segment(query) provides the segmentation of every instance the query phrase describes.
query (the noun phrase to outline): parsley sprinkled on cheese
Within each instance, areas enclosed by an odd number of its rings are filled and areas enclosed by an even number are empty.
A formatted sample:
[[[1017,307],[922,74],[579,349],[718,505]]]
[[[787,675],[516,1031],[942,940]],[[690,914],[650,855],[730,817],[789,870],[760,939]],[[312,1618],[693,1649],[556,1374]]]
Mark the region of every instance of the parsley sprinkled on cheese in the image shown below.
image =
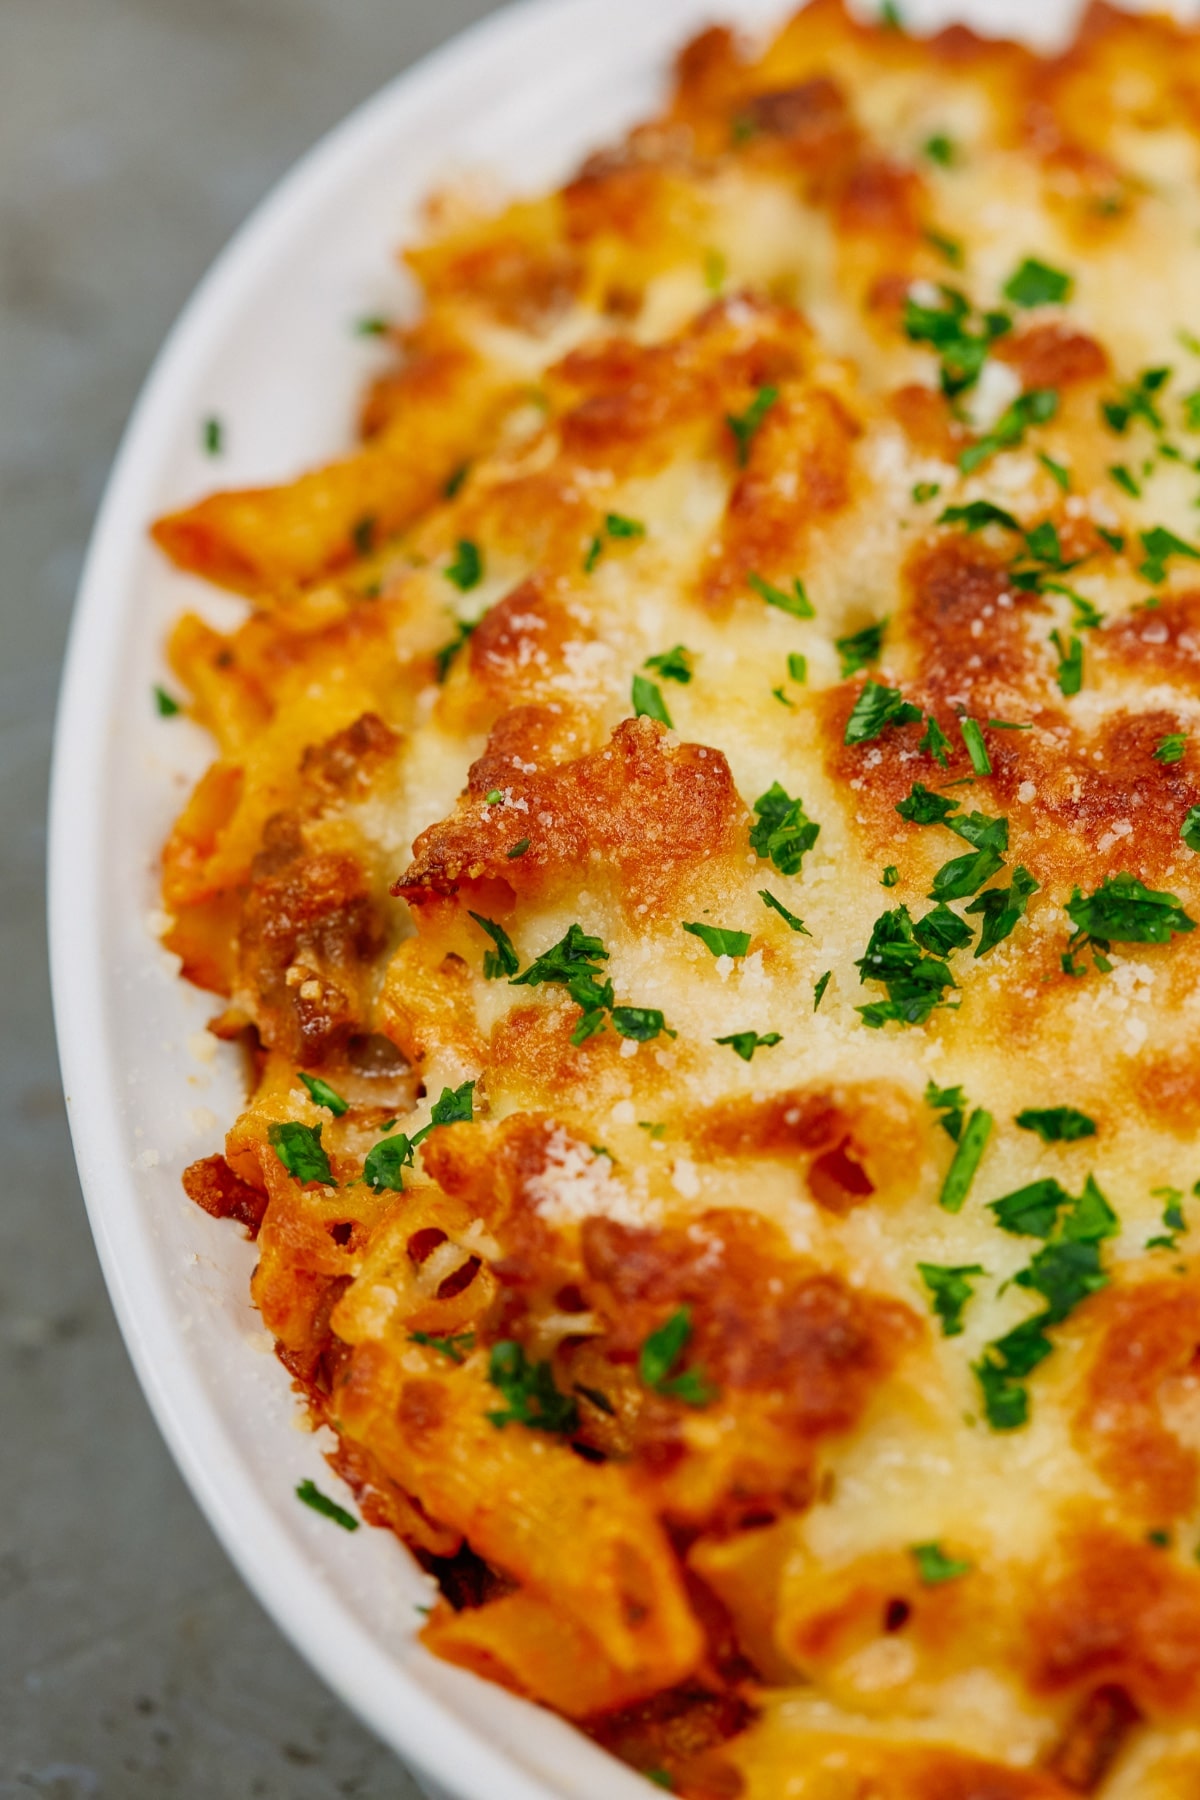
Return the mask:
[[[747,583],[756,594],[768,604],[796,618],[810,619],[815,617],[815,610],[799,578],[794,577],[791,592],[768,581],[754,571],[746,576]]]
[[[789,679],[799,685],[805,684],[807,680],[807,659],[802,653],[789,653],[787,661]]]
[[[1114,482],[1126,493],[1133,498],[1141,498],[1141,487],[1132,473],[1125,464],[1117,464],[1109,467],[1107,472]]]
[[[937,1121],[956,1144],[961,1138],[967,1103],[962,1085],[943,1088],[938,1087],[931,1079],[927,1084],[924,1094],[924,1103],[941,1115]]]
[[[1018,533],[1022,529],[1017,519],[1005,509],[989,501],[977,500],[967,504],[947,506],[938,517],[937,524],[962,524],[969,534],[978,532],[990,525],[996,525]]]
[[[969,717],[964,717],[959,722],[961,735],[973,768],[978,775],[991,775],[992,768],[981,729],[977,721]]]
[[[944,959],[926,954],[916,936],[906,905],[882,914],[875,922],[864,956],[856,962],[862,983],[871,980],[883,984],[889,997],[886,1002],[874,1002],[856,1009],[867,1025],[877,1029],[891,1022],[911,1025],[924,1023],[935,1009],[944,1003],[945,990],[958,987]]]
[[[880,879],[881,885],[889,890],[899,884],[900,876],[899,869],[894,865],[889,864],[884,867]]]
[[[933,1309],[941,1324],[943,1337],[961,1336],[963,1330],[963,1313],[973,1294],[972,1278],[986,1274],[985,1268],[978,1264],[952,1266],[922,1262],[917,1264],[918,1272],[931,1298]]]
[[[631,703],[636,717],[648,717],[661,723],[670,728],[673,724],[659,685],[638,672],[632,679]]]
[[[832,970],[826,970],[818,979],[814,986],[814,992],[813,1011],[816,1012],[819,1008],[832,976]]]
[[[321,1078],[299,1071],[298,1078],[307,1091],[314,1104],[325,1107],[336,1117],[344,1115],[349,1110],[349,1102]]]
[[[353,525],[351,536],[355,551],[361,557],[367,557],[375,547],[376,528],[377,520],[369,515],[361,518]]]
[[[965,296],[953,288],[943,285],[939,288],[940,304],[927,304],[910,292],[906,298],[903,319],[906,334],[912,342],[930,344],[939,355],[941,386],[947,398],[954,398],[976,384],[993,341],[1011,329],[1011,321],[1005,313],[986,313],[978,324],[974,323],[971,305]]]
[[[1200,853],[1200,805],[1193,805],[1187,812],[1180,828],[1180,836],[1185,845],[1194,852]]]
[[[926,1586],[937,1585],[960,1578],[972,1572],[973,1566],[969,1561],[948,1557],[936,1541],[911,1546],[911,1554],[916,1565],[919,1581]]]
[[[438,1335],[417,1330],[408,1332],[408,1341],[433,1350],[457,1365],[461,1365],[475,1346],[475,1332],[470,1330],[458,1334]]]
[[[220,455],[224,450],[225,437],[223,423],[217,416],[209,416],[202,423],[202,445],[206,454],[213,457]]]
[[[388,319],[381,315],[369,315],[359,318],[354,324],[354,334],[361,337],[380,337],[386,335],[391,326]]]
[[[1028,900],[1040,885],[1021,864],[1013,870],[1010,886],[986,889],[965,908],[967,915],[982,915],[982,928],[974,953],[976,959],[985,955],[1011,934],[1019,919],[1024,916]]]
[[[680,1371],[679,1366],[693,1333],[690,1308],[680,1307],[658,1330],[649,1335],[642,1345],[638,1361],[638,1377],[645,1387],[696,1408],[707,1406],[718,1394],[699,1369],[691,1368]]]
[[[174,716],[182,712],[181,704],[177,701],[161,686],[156,685],[153,690],[157,714],[165,718]]]
[[[1044,452],[1038,452],[1038,460],[1041,464],[1064,493],[1069,492],[1071,487],[1071,478],[1069,470],[1063,465]]]
[[[882,651],[883,641],[889,620],[885,618],[866,626],[855,633],[835,639],[835,645],[841,661],[841,677],[845,679],[862,669],[878,661]]]
[[[464,538],[458,540],[455,558],[443,571],[446,579],[463,592],[470,591],[479,585],[483,579],[484,565],[482,553],[478,545],[472,540]]]
[[[780,783],[776,782],[753,803],[757,821],[751,826],[749,836],[750,845],[760,859],[771,861],[780,873],[791,876],[800,873],[804,855],[815,844],[821,826],[807,817],[802,799],[790,797]]]
[[[1019,1128],[1035,1132],[1044,1143],[1073,1142],[1096,1135],[1097,1128],[1093,1119],[1068,1105],[1042,1109],[1032,1108],[1024,1110],[1016,1116],[1015,1122]]]
[[[1069,299],[1073,286],[1073,280],[1071,276],[1048,265],[1035,258],[1026,258],[1005,284],[1003,290],[1005,297],[1016,305],[1026,308],[1047,304],[1059,304]]]
[[[754,440],[768,413],[779,399],[779,389],[772,385],[764,385],[759,388],[752,402],[741,414],[726,414],[726,423],[735,440],[737,460],[740,467],[747,465]]]
[[[777,913],[794,933],[812,936],[803,921],[767,890],[759,890],[759,896],[765,905]]]
[[[529,1362],[523,1346],[515,1341],[503,1340],[492,1346],[489,1359],[488,1378],[506,1403],[502,1409],[489,1410],[485,1417],[500,1430],[513,1422],[553,1435],[567,1435],[579,1424],[576,1400],[557,1389],[551,1364],[547,1361]]]
[[[490,980],[517,975],[519,968],[519,960],[511,940],[502,926],[484,915],[472,911],[468,914],[492,940],[495,947],[494,951],[485,952],[483,968],[485,979]]]
[[[527,837],[523,837],[515,842],[506,852],[506,857],[510,860],[522,857],[529,849],[531,840]]]
[[[570,1040],[577,1047],[611,1023],[620,1036],[640,1042],[649,1041],[660,1034],[675,1035],[665,1024],[664,1014],[658,1009],[615,1004],[612,980],[601,980],[601,964],[609,959],[601,940],[585,934],[577,922],[572,924],[562,939],[543,953],[523,973],[512,978],[511,985],[541,985],[549,982],[565,986],[572,1001],[582,1010]]]
[[[584,563],[584,572],[590,574],[595,568],[603,555],[607,540],[628,540],[643,537],[647,530],[642,522],[611,511],[605,517],[603,529],[592,538]]]
[[[1196,922],[1186,913],[1178,897],[1168,892],[1151,890],[1129,873],[1120,873],[1108,879],[1088,897],[1077,886],[1065,907],[1074,931],[1062,961],[1064,972],[1074,975],[1083,973],[1076,961],[1085,949],[1091,948],[1096,966],[1104,973],[1112,966],[1106,961],[1112,942],[1167,943],[1173,934],[1194,931]]]
[[[643,666],[657,673],[662,679],[674,681],[682,685],[688,685],[694,676],[691,661],[692,653],[683,646],[678,644],[670,650],[647,658]]]
[[[1057,684],[1064,697],[1072,697],[1080,692],[1083,680],[1083,641],[1075,634],[1066,639],[1056,628],[1050,635],[1050,640],[1059,655],[1055,675]]]
[[[1157,584],[1164,579],[1168,560],[1174,555],[1193,560],[1200,560],[1200,550],[1164,527],[1154,527],[1139,534],[1145,555],[1138,572],[1151,582]]]
[[[905,701],[899,689],[894,689],[868,679],[854,704],[845,727],[844,741],[847,746],[872,741],[890,726],[920,721],[921,709]]]
[[[751,933],[708,925],[696,922],[682,924],[683,930],[699,939],[714,956],[742,957],[748,952],[751,940]]]
[[[954,1156],[939,1193],[938,1204],[947,1212],[956,1213],[960,1211],[967,1197],[988,1141],[994,1122],[992,1114],[981,1108],[976,1108],[970,1115],[959,1139]]]
[[[371,1149],[364,1162],[363,1175],[367,1185],[375,1192],[388,1191],[403,1191],[403,1168],[412,1166],[413,1144],[405,1134],[400,1133],[382,1140]]]
[[[280,1163],[297,1182],[304,1184],[315,1182],[336,1187],[327,1154],[321,1143],[322,1125],[310,1126],[296,1122],[272,1122],[268,1128],[268,1138]]]
[[[485,804],[489,806],[494,806],[500,804],[504,798],[503,792],[499,789],[493,788],[485,796]]]
[[[932,757],[943,769],[947,767],[951,748],[950,741],[932,714],[928,714],[925,721],[926,729],[918,744],[918,750]]]
[[[1058,395],[1054,389],[1035,389],[1021,395],[1002,413],[990,430],[959,454],[958,465],[963,474],[971,473],[1001,450],[1013,448],[1021,444],[1029,427],[1050,421],[1058,410]]]
[[[435,660],[438,684],[444,683],[454,659],[476,629],[478,622],[457,621],[454,637],[436,652]]]
[[[936,482],[924,481],[914,484],[911,490],[911,499],[918,504],[923,504],[937,497],[941,490],[941,484]]]
[[[714,1041],[719,1045],[731,1047],[737,1056],[747,1062],[751,1061],[757,1048],[772,1047],[782,1041],[781,1036],[777,1031],[759,1035],[751,1029],[716,1038]]]
[[[298,1484],[295,1490],[297,1498],[314,1511],[335,1523],[348,1532],[355,1532],[359,1527],[360,1521],[324,1493],[308,1478]]]
[[[943,133],[935,133],[925,140],[923,147],[925,155],[939,166],[947,168],[953,166],[958,159],[957,147],[951,138]]]

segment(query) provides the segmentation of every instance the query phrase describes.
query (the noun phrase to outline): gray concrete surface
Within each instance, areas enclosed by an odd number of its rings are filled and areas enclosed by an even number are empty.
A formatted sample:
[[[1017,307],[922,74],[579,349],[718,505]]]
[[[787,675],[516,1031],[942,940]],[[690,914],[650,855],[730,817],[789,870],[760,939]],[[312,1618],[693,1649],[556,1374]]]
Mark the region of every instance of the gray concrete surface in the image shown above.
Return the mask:
[[[49,1018],[43,915],[44,798],[59,662],[87,533],[123,422],[160,339],[206,264],[261,194],[322,131],[414,57],[490,9],[489,0],[0,0],[0,994],[0,1798],[18,1800],[415,1800],[415,1790],[391,1757],[323,1690],[239,1583],[176,1474],[136,1387],[100,1280],[73,1168]]]

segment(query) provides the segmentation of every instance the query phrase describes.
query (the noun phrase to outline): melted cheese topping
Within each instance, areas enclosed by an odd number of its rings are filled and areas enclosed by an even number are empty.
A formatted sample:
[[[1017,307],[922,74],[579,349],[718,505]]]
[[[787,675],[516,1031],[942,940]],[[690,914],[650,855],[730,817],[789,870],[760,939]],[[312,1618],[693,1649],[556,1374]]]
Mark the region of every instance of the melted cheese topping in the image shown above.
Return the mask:
[[[193,1198],[258,1233],[254,1297],[370,1519],[435,1560],[446,1596],[423,1634],[431,1649],[563,1711],[630,1763],[695,1796],[991,1800],[1087,1793],[1178,1800],[1200,1784],[1200,1273],[1191,1254],[1200,1098],[1200,824],[1200,591],[1193,569],[1200,480],[1200,38],[1097,8],[1055,61],[955,30],[923,44],[815,0],[758,56],[716,28],[683,50],[670,106],[555,194],[479,219],[443,197],[410,260],[428,303],[364,405],[361,448],[286,488],[211,496],[155,527],[173,559],[249,596],[247,619],[229,635],[183,618],[171,654],[220,750],[165,849],[164,894],[185,975],[228,997],[219,1032],[251,1036],[262,1073],[225,1153],[187,1172]]]

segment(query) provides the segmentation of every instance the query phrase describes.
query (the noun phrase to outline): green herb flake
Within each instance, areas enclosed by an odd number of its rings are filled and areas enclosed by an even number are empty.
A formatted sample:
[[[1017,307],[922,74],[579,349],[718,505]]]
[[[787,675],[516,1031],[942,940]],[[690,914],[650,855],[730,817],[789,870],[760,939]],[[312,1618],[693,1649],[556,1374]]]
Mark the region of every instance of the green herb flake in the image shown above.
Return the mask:
[[[899,883],[900,877],[899,869],[894,865],[889,864],[883,869],[880,879],[880,884],[886,889],[894,888]]]
[[[961,1336],[964,1328],[962,1315],[973,1294],[972,1278],[985,1275],[987,1271],[980,1265],[949,1266],[926,1263],[917,1263],[918,1272],[930,1296],[934,1313],[941,1322],[943,1337]]]
[[[519,959],[510,938],[502,926],[485,916],[472,911],[468,914],[493,942],[495,949],[485,953],[483,969],[485,979],[490,980],[517,975],[519,968]]]
[[[663,680],[671,680],[683,685],[689,684],[693,678],[692,653],[681,645],[676,645],[672,649],[647,658],[642,666],[656,672]]]
[[[1010,886],[986,889],[964,909],[968,915],[982,915],[982,925],[979,940],[974,952],[976,960],[987,954],[1011,934],[1020,918],[1024,916],[1028,900],[1040,885],[1021,864],[1014,869]]]
[[[653,1391],[679,1400],[692,1407],[704,1407],[717,1397],[717,1392],[696,1368],[679,1371],[678,1367],[693,1333],[690,1308],[685,1306],[678,1309],[661,1327],[646,1338],[639,1353],[638,1372],[641,1383]]]
[[[1063,492],[1068,493],[1071,488],[1071,477],[1068,469],[1044,452],[1038,452],[1038,460]]]
[[[753,400],[742,414],[726,414],[726,423],[735,440],[737,460],[740,467],[745,467],[748,463],[754,440],[768,413],[779,399],[779,389],[772,385],[764,385],[759,388]]]
[[[925,228],[923,235],[926,242],[939,253],[950,267],[961,269],[966,261],[962,243],[932,228]]]
[[[889,621],[886,617],[862,628],[858,632],[835,639],[835,646],[841,660],[841,678],[845,679],[878,661],[881,655],[884,638]]]
[[[683,930],[699,939],[714,957],[727,956],[734,958],[743,956],[748,952],[752,935],[748,932],[712,926],[698,922],[682,924]]]
[[[1026,308],[1049,304],[1061,304],[1069,299],[1073,286],[1073,277],[1034,258],[1026,258],[1004,286],[1003,293],[1013,304]]]
[[[308,1092],[313,1103],[326,1108],[336,1117],[340,1117],[348,1111],[350,1103],[322,1078],[299,1072],[298,1078]]]
[[[644,1771],[645,1778],[656,1786],[668,1791],[675,1791],[675,1783],[668,1770],[660,1768],[655,1768]]]
[[[504,797],[502,790],[494,788],[488,791],[484,798],[487,806],[494,806],[499,804],[503,801]]]
[[[356,554],[360,557],[368,557],[375,548],[377,520],[372,516],[368,515],[359,519],[352,528],[351,537]]]
[[[752,1030],[748,1030],[713,1039],[716,1044],[732,1048],[735,1054],[747,1063],[751,1061],[756,1050],[765,1047],[772,1047],[782,1041],[781,1034],[777,1032],[759,1034]]]
[[[1080,692],[1083,681],[1083,641],[1075,634],[1066,639],[1057,629],[1050,634],[1050,640],[1058,654],[1055,676],[1057,684],[1064,697],[1072,697]]]
[[[437,651],[435,657],[436,673],[438,684],[444,683],[451,667],[459,652],[477,627],[478,621],[468,622],[459,620],[456,624],[454,637]]]
[[[506,858],[512,860],[522,857],[529,850],[531,840],[527,837],[517,840],[506,852]]]
[[[1083,934],[1107,953],[1109,942],[1166,943],[1173,934],[1191,932],[1197,923],[1189,917],[1177,896],[1167,892],[1151,890],[1131,874],[1121,872],[1107,880],[1089,896],[1084,896],[1077,886],[1065,908],[1077,934]]]
[[[337,1184],[332,1174],[327,1154],[321,1143],[322,1125],[309,1126],[298,1122],[273,1122],[268,1129],[268,1137],[279,1161],[291,1176],[301,1184],[316,1183],[336,1188]]]
[[[711,292],[719,293],[723,287],[727,276],[727,260],[723,253],[711,248],[705,251],[703,267],[705,287]]]
[[[1146,557],[1139,566],[1138,572],[1151,582],[1156,584],[1164,579],[1168,560],[1173,556],[1180,556],[1193,560],[1200,560],[1200,551],[1165,527],[1155,527],[1140,533],[1141,543]]]
[[[941,1115],[938,1122],[956,1145],[961,1138],[967,1104],[964,1091],[961,1085],[941,1089],[930,1079],[924,1093],[924,1102]]]
[[[944,1000],[945,989],[958,986],[944,960],[925,953],[916,936],[907,907],[903,906],[881,915],[875,922],[864,956],[857,961],[861,982],[876,981],[884,985],[888,995],[887,1002],[874,1002],[856,1009],[866,1025],[876,1030],[891,1022],[907,1025],[923,1024]]]
[[[1051,1177],[1042,1177],[989,1203],[989,1209],[994,1213],[997,1225],[1010,1234],[1048,1239],[1054,1229],[1060,1210],[1069,1203],[1070,1197],[1058,1181]]]
[[[1181,762],[1185,754],[1188,734],[1184,733],[1165,734],[1158,742],[1152,754],[1154,759],[1161,764],[1168,765]]]
[[[458,540],[455,558],[443,571],[444,577],[462,592],[467,592],[478,586],[483,579],[484,569],[483,557],[479,547],[473,540],[463,538]]]
[[[926,305],[909,293],[906,299],[903,318],[904,329],[911,342],[930,344],[939,356],[941,386],[947,397],[953,399],[977,381],[994,339],[1011,328],[1011,321],[1003,314],[987,314],[978,329],[971,324],[971,305],[963,294],[943,284],[940,288],[940,305]]]
[[[893,689],[869,679],[859,694],[848,718],[844,734],[844,743],[849,746],[872,741],[880,736],[887,727],[919,721],[922,716],[921,709],[904,700],[899,689]]]
[[[661,690],[657,684],[640,673],[633,675],[631,699],[635,717],[647,717],[661,723],[668,728],[672,728],[672,721]]]
[[[941,483],[924,480],[913,485],[911,492],[911,497],[914,503],[923,504],[937,497],[941,490]]]
[[[675,1032],[666,1027],[664,1013],[659,1009],[626,1005],[618,1005],[611,1008],[611,1020],[614,1028],[621,1037],[638,1042],[649,1042],[659,1035],[676,1036]]]
[[[944,168],[952,167],[958,159],[957,147],[952,139],[944,133],[935,133],[925,140],[923,147],[924,153],[934,163]]]
[[[215,416],[209,416],[202,423],[202,446],[206,454],[212,457],[222,454],[224,447],[224,428],[221,420]]]
[[[468,1354],[475,1348],[475,1331],[469,1330],[460,1334],[440,1335],[432,1334],[422,1331],[410,1331],[407,1338],[411,1342],[431,1349],[459,1366],[465,1362]]]
[[[411,1137],[411,1145],[414,1150],[436,1127],[459,1122],[472,1122],[474,1118],[474,1098],[475,1080],[469,1080],[456,1089],[444,1088],[440,1097],[432,1106],[430,1121]]]
[[[957,1213],[962,1209],[987,1144],[994,1123],[992,1114],[981,1108],[976,1108],[971,1114],[963,1131],[938,1197],[938,1203],[946,1212]]]
[[[800,579],[794,577],[791,592],[768,581],[753,571],[746,576],[747,583],[754,592],[769,605],[783,611],[791,616],[802,619],[815,618],[815,610]]]
[[[382,315],[370,315],[359,318],[354,324],[354,334],[360,337],[381,337],[386,335],[390,328],[390,321]]]
[[[807,680],[807,659],[802,653],[789,653],[787,660],[788,674],[789,678],[798,685],[804,685]]]
[[[989,431],[959,454],[958,465],[963,474],[972,473],[997,452],[1018,446],[1030,427],[1048,422],[1058,410],[1058,395],[1054,389],[1035,389],[1021,395],[1004,411]]]
[[[818,979],[814,986],[814,994],[813,1009],[814,1013],[818,1010],[832,976],[832,970],[826,970]]]
[[[1126,465],[1122,464],[1109,466],[1107,472],[1110,477],[1126,494],[1135,499],[1141,497],[1141,486]]]
[[[959,802],[947,796],[934,793],[919,782],[914,782],[907,797],[896,804],[895,810],[905,820],[919,825],[944,824],[959,807]]]
[[[464,462],[456,467],[445,480],[442,490],[445,499],[450,500],[456,498],[463,486],[469,473],[470,464]]]
[[[402,1192],[404,1187],[403,1169],[412,1164],[413,1144],[404,1133],[382,1140],[373,1147],[364,1161],[363,1176],[367,1185],[376,1193],[387,1191]]]
[[[974,771],[979,775],[991,775],[992,768],[981,729],[977,721],[969,717],[963,717],[959,723],[961,735]]]
[[[578,1408],[575,1400],[557,1388],[549,1361],[529,1362],[523,1345],[511,1340],[502,1340],[491,1347],[487,1377],[505,1401],[505,1408],[486,1412],[489,1422],[501,1430],[513,1422],[554,1435],[565,1435],[575,1430],[578,1423]]]
[[[919,1581],[926,1586],[932,1586],[959,1579],[973,1571],[973,1564],[968,1561],[947,1556],[936,1541],[910,1546],[910,1552],[916,1565]]]
[[[326,1495],[308,1478],[298,1484],[295,1490],[296,1497],[313,1510],[349,1532],[357,1531],[360,1521],[336,1502]]]
[[[1019,533],[1022,528],[1014,515],[990,501],[976,500],[967,504],[947,506],[938,517],[937,524],[961,524],[969,535],[993,525]]]
[[[932,757],[944,770],[948,765],[951,748],[950,741],[932,714],[927,714],[925,720],[926,729],[918,743],[918,751]]]
[[[161,686],[156,685],[153,690],[157,714],[164,718],[173,717],[182,711],[181,703],[177,701]]]
[[[796,710],[795,702],[787,695],[781,685],[771,690],[772,696],[780,703],[790,710]]]
[[[801,872],[804,855],[815,845],[821,826],[807,817],[802,799],[790,797],[780,783],[776,782],[754,802],[755,823],[750,827],[749,838],[750,846],[760,859],[770,861],[783,875],[792,876]]]

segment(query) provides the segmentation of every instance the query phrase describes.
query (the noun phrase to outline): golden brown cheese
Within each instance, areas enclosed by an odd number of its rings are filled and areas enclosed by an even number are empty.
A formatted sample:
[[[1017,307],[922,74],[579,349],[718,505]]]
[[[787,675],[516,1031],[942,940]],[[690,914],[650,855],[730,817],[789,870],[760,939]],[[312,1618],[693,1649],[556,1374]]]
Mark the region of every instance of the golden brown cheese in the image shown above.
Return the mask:
[[[564,1713],[633,1767],[695,1800],[1193,1800],[1200,1787],[1200,1313],[1195,1256],[1200,1019],[1200,541],[1200,34],[1093,5],[1069,50],[1049,59],[954,28],[923,41],[816,0],[756,49],[718,25],[682,49],[666,107],[551,193],[481,217],[454,194],[430,202],[428,239],[405,253],[426,301],[363,402],[359,448],[286,486],[203,498],[154,528],[172,559],[249,597],[235,630],[181,618],[168,653],[218,751],[164,848],[165,943],[226,1004],[213,1029],[249,1047],[254,1088],[224,1147],[185,1174],[196,1203],[257,1237],[253,1298],[365,1518],[408,1542],[443,1594],[421,1635],[432,1651]]]

